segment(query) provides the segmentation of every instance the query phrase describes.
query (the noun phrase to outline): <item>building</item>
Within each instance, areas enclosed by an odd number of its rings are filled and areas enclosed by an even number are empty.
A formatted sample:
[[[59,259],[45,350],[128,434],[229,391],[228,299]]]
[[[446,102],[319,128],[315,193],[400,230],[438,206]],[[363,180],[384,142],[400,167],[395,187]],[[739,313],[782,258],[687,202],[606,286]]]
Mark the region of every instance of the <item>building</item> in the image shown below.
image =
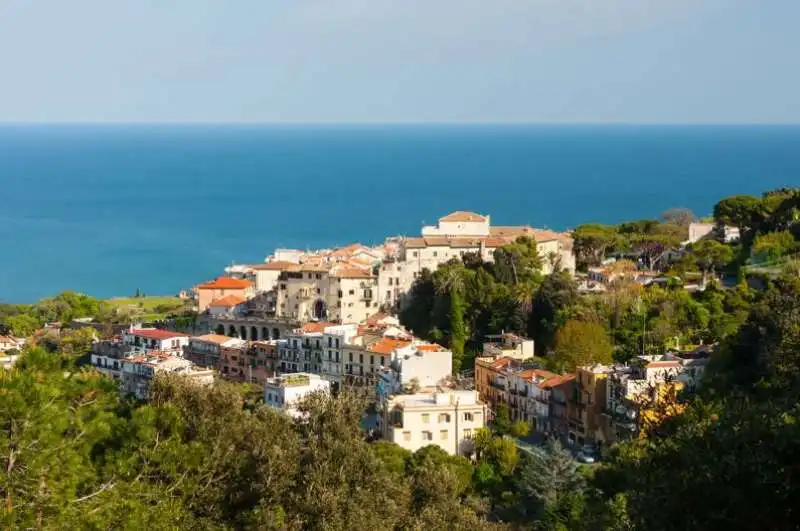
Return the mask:
[[[298,418],[302,416],[297,404],[310,393],[318,391],[329,392],[330,388],[330,382],[321,378],[319,375],[306,373],[296,373],[268,378],[264,385],[264,392],[265,404],[271,408],[281,410],[293,417]]]
[[[519,360],[526,360],[534,357],[534,344],[533,340],[524,338],[512,333],[505,333],[497,335],[487,335],[483,344],[483,357],[492,357],[496,358],[507,357]]]
[[[23,347],[25,343],[25,339],[20,339],[9,336],[4,336],[0,335],[0,353],[4,353],[13,350],[19,350]]]
[[[468,253],[478,254],[484,261],[493,261],[495,250],[524,236],[535,238],[542,261],[542,270],[547,275],[557,267],[571,272],[575,272],[575,258],[571,235],[527,226],[491,226],[489,217],[471,212],[457,211],[440,218],[436,226],[423,226],[420,237],[403,238],[398,248],[385,258],[378,269],[378,294],[381,307],[401,307],[414,281],[424,269],[436,270],[438,266],[454,258],[461,258]]]
[[[184,351],[184,357],[197,365],[202,367],[219,368],[221,358],[229,352],[243,352],[247,347],[247,342],[239,339],[216,334],[206,334],[206,335],[191,337]]]
[[[452,352],[439,345],[415,340],[409,343],[386,338],[374,344],[369,348],[370,354],[380,355],[379,363],[384,366],[384,355],[388,355],[388,374],[392,375],[391,381],[395,392],[414,386],[424,389],[435,388],[449,380],[452,375]],[[391,341],[397,342],[392,346]]]
[[[208,308],[209,315],[214,317],[231,314],[242,313],[246,310],[245,305],[246,301],[243,297],[233,294],[212,301],[210,302]]]
[[[238,296],[246,301],[255,295],[255,288],[252,281],[246,279],[227,277],[223,276],[211,281],[195,286],[197,296],[198,312],[205,312],[210,306],[213,301],[232,295]]]
[[[682,406],[675,401],[676,395],[682,388],[699,386],[707,364],[714,350],[713,345],[700,347],[689,352],[642,356],[633,359],[628,365],[614,367],[609,374],[606,393],[604,411],[607,418],[610,439],[617,440],[637,436],[661,420],[666,415],[677,413]]]
[[[385,402],[379,424],[383,437],[412,452],[428,445],[436,445],[452,455],[469,455],[473,450],[472,437],[478,429],[486,425],[487,410],[475,391],[448,391],[442,392],[392,396]]]
[[[717,224],[713,223],[698,222],[694,222],[689,225],[689,240],[685,243],[694,243],[708,236],[719,237],[726,243],[737,242],[740,238],[740,230],[736,227],[729,226],[725,225],[720,228]]]
[[[296,264],[288,261],[271,261],[260,264],[256,264],[249,266],[252,272],[250,277],[254,283],[256,293],[264,293],[274,291],[277,286],[279,278],[282,272],[287,270]]]
[[[611,432],[611,427],[605,414],[606,410],[606,403],[608,376],[613,370],[611,366],[596,365],[579,368],[576,372],[571,395],[568,397],[570,404],[568,420],[567,442],[571,444],[583,445],[588,444],[600,447],[616,440]]]
[[[567,442],[569,433],[569,419],[574,415],[572,411],[573,407],[570,399],[573,395],[574,391],[574,383],[576,376],[573,374],[567,374],[558,376],[549,380],[545,383],[545,387],[549,388],[550,392],[549,398],[548,435],[552,436],[563,442]]]
[[[122,333],[122,342],[130,352],[144,354],[154,351],[168,352],[174,354],[182,355],[184,348],[189,344],[189,336],[186,334],[179,333],[153,328],[136,328],[132,327]]]
[[[209,369],[201,369],[194,367],[190,361],[166,352],[152,351],[146,354],[136,354],[121,360],[121,369],[120,388],[121,392],[132,395],[141,400],[149,399],[150,384],[157,374],[173,374],[183,376],[198,384],[208,385],[214,382],[214,371]]]

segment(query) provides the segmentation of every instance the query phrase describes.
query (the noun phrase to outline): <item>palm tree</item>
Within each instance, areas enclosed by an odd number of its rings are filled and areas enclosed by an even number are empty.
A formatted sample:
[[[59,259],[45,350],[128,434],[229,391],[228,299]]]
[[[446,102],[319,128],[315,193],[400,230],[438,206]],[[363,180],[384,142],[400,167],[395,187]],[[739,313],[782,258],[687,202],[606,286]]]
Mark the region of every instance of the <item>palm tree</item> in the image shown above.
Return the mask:
[[[517,303],[526,313],[530,313],[532,310],[532,306],[536,293],[536,286],[530,282],[517,284],[514,287],[514,297]]]

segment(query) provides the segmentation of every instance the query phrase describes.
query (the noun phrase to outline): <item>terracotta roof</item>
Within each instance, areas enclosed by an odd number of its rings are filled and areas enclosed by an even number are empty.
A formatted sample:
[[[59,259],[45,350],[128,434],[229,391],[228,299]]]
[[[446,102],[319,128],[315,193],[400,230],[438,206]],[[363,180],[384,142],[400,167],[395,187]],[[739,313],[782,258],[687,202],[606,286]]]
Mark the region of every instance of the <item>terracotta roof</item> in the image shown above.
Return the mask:
[[[521,236],[528,235],[532,235],[534,231],[532,227],[525,225],[521,226],[494,226],[490,227],[490,236],[512,237],[515,238]]]
[[[227,336],[216,334],[208,334],[189,338],[192,340],[213,343],[220,345],[225,343],[233,338]]]
[[[506,356],[493,361],[490,366],[494,369],[502,369],[508,366],[515,361],[513,358]]]
[[[220,277],[216,279],[199,285],[198,284],[197,289],[245,289],[251,287],[252,283],[247,280],[238,279],[230,277]]]
[[[436,352],[440,351],[444,351],[444,350],[440,345],[436,344],[424,344],[416,346],[417,350],[421,351]]]
[[[314,333],[320,333],[324,332],[324,329],[330,326],[333,326],[333,324],[328,322],[310,322],[302,325],[301,329],[303,332]]]
[[[348,256],[354,253],[359,250],[364,246],[358,243],[354,243],[341,248],[336,249],[330,253],[330,256],[337,256],[335,257],[344,256]]]
[[[440,222],[483,222],[488,221],[486,217],[479,214],[473,212],[463,211],[455,211],[439,219]]]
[[[186,334],[179,333],[158,329],[133,329],[130,334],[156,340],[163,340],[175,338],[190,337]]]
[[[367,317],[363,322],[364,325],[369,326],[377,326],[379,321],[391,316],[390,314],[383,312],[379,312]]]
[[[658,361],[650,362],[646,364],[646,368],[660,368],[675,367],[680,365],[680,360],[670,360],[668,361]]]
[[[294,263],[286,261],[276,261],[272,262],[267,262],[265,263],[252,265],[251,268],[255,270],[272,271],[281,271],[286,270],[295,265]]]
[[[237,306],[242,303],[246,302],[246,299],[238,295],[233,294],[215,300],[210,303],[210,307],[216,307],[229,308]]]
[[[404,347],[410,344],[410,341],[393,339],[384,337],[371,345],[368,349],[371,352],[382,354],[389,354],[396,349]]]
[[[343,267],[335,270],[331,275],[332,276],[342,278],[373,278],[372,272],[361,269],[353,267]]]
[[[576,379],[576,374],[567,374],[565,375],[557,375],[547,380],[540,385],[543,389],[553,388]]]

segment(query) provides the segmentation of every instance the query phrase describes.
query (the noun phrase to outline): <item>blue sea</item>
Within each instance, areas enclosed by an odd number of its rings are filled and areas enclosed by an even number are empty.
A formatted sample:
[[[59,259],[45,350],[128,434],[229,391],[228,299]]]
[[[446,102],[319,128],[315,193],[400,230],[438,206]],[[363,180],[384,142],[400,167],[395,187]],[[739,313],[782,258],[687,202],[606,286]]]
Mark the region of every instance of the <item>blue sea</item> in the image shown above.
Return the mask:
[[[227,264],[260,261],[276,247],[314,248],[354,242],[381,242],[386,235],[418,234],[420,226],[456,209],[490,214],[493,222],[565,229],[586,222],[608,222],[655,216],[671,207],[688,207],[700,215],[709,213],[717,199],[734,194],[755,194],[770,188],[800,184],[800,127],[744,126],[729,127],[627,126],[15,126],[0,126],[0,301],[26,302],[70,288],[101,297],[131,294],[138,288],[150,294],[169,294],[219,274]]]

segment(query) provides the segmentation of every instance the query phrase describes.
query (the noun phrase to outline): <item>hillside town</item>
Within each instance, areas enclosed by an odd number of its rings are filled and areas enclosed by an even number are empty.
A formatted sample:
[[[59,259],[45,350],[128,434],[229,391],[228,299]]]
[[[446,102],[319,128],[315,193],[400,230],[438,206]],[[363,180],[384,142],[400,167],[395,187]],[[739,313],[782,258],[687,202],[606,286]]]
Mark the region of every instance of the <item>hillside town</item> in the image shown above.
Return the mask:
[[[369,432],[413,451],[431,443],[456,456],[472,454],[471,436],[492,421],[500,408],[513,421],[523,421],[530,426],[529,440],[542,441],[554,436],[570,446],[586,463],[595,460],[605,446],[641,433],[666,391],[697,385],[713,351],[713,345],[640,356],[623,365],[587,365],[562,374],[543,369],[534,340],[511,333],[485,337],[473,365],[453,372],[453,352],[441,344],[417,337],[401,324],[398,313],[408,306],[414,283],[423,272],[472,254],[491,264],[497,250],[526,236],[534,240],[544,276],[556,271],[575,275],[576,259],[572,234],[521,226],[492,226],[489,216],[459,211],[441,217],[435,226],[424,226],[419,237],[394,237],[377,246],[353,244],[338,248],[312,251],[277,249],[261,263],[227,266],[221,276],[197,284],[186,296],[193,300],[199,316],[193,334],[133,324],[113,337],[93,342],[90,364],[119,383],[120,391],[146,401],[150,384],[158,373],[180,375],[203,386],[218,378],[263,388],[264,403],[297,418],[297,403],[311,391],[338,393],[346,388],[357,390],[371,400],[373,414],[366,417]],[[604,289],[616,278],[627,275],[642,285],[658,281],[658,275],[641,269],[621,269],[612,263],[588,269],[580,287],[589,293]],[[690,236],[696,241],[709,233],[701,224],[694,224]]]

